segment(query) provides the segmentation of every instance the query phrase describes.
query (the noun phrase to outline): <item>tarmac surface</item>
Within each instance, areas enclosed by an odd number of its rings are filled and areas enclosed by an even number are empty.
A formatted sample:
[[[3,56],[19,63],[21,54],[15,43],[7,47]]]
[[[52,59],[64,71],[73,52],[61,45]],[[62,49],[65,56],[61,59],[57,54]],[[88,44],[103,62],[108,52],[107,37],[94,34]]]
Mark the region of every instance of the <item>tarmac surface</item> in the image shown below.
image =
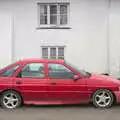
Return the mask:
[[[28,105],[24,105],[23,107],[12,110],[0,109],[0,120],[120,120],[120,103],[119,105],[115,105],[112,107],[108,109],[105,109],[95,108],[91,105],[76,105],[54,106],[40,106]]]

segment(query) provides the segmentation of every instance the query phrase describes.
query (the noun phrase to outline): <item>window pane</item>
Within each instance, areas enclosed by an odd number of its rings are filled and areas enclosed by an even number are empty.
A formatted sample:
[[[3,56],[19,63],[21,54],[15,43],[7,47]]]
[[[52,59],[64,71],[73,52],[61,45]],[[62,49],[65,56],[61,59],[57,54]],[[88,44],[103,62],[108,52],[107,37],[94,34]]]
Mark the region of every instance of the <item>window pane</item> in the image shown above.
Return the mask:
[[[56,59],[56,48],[50,48],[50,58],[52,59]]]
[[[58,59],[64,59],[64,48],[60,47],[62,48],[58,48]]]
[[[16,65],[18,66],[14,66],[14,67],[7,70],[0,74],[0,76],[8,77],[13,75],[20,66],[21,65]]]
[[[57,24],[57,5],[50,5],[50,24]]]
[[[42,58],[47,59],[48,59],[48,48],[42,48]]]
[[[67,5],[60,5],[60,24],[64,25],[67,24],[68,19],[67,16],[68,18],[67,12],[68,14]]]
[[[32,64],[27,64],[23,69],[21,73],[21,77],[24,78],[44,78],[45,77],[44,74],[44,65],[41,63],[30,63]]]
[[[55,79],[72,79],[74,75],[74,73],[63,65],[59,64],[49,64],[48,66],[50,78]]]
[[[40,24],[47,24],[47,5],[40,5]]]

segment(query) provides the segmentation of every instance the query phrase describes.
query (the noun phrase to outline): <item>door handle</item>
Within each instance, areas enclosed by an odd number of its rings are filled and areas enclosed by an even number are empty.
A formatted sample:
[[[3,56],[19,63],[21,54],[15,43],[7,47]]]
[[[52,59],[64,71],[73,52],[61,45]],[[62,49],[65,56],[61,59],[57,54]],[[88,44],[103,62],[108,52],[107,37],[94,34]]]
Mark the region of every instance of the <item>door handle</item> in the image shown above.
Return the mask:
[[[57,85],[57,83],[55,82],[53,82],[49,84],[53,85]]]
[[[22,82],[21,81],[17,81],[16,84],[22,84]]]

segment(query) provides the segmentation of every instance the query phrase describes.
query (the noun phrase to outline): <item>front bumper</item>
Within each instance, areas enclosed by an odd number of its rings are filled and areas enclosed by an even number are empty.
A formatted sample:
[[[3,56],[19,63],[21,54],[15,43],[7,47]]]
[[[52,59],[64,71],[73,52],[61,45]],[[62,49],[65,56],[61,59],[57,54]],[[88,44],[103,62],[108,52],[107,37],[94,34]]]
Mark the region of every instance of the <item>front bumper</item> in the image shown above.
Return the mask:
[[[120,103],[120,91],[116,91],[118,92],[115,92],[116,100],[117,103]]]

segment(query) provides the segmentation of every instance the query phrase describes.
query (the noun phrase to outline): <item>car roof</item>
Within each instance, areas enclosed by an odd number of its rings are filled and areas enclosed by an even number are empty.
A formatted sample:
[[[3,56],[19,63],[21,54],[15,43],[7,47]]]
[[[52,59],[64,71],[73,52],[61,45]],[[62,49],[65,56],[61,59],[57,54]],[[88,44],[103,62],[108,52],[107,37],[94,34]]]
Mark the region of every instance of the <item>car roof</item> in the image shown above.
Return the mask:
[[[64,63],[64,60],[58,60],[44,59],[35,59],[31,58],[33,59],[27,59],[19,60],[18,63],[31,63],[34,62],[32,63],[37,62],[50,63]]]

